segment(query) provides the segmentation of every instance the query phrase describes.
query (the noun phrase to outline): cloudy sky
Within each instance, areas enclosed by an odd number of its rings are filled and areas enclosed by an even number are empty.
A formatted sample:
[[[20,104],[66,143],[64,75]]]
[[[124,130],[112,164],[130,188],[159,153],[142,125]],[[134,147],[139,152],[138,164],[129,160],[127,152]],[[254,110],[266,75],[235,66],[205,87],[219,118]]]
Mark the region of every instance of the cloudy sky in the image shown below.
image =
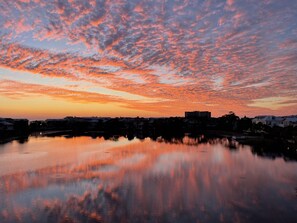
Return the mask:
[[[215,117],[233,111],[239,115],[253,116],[263,114],[287,115],[297,113],[297,0],[88,0],[0,0],[0,116],[11,117],[26,117],[32,119],[72,115],[79,116],[181,116],[185,110],[210,110]]]

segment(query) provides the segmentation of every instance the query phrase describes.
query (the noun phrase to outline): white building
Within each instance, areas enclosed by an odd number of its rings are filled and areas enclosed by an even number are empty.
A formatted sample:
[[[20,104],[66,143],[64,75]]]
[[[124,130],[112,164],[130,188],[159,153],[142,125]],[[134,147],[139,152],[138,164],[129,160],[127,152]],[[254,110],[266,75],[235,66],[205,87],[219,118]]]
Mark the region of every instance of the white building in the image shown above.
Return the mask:
[[[255,124],[263,123],[261,124],[266,125],[267,125],[271,127],[276,126],[280,127],[297,126],[297,116],[284,116],[280,117],[274,116],[257,116],[251,121]]]
[[[296,127],[297,125],[297,116],[288,116],[288,118],[287,116],[283,122],[284,127],[291,126],[292,126]]]

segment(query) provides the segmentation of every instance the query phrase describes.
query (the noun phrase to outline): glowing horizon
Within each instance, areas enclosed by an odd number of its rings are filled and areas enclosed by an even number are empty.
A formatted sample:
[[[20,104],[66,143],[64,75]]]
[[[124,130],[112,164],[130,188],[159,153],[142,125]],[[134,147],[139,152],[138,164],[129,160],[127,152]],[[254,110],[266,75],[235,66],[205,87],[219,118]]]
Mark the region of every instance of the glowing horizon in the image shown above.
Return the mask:
[[[183,116],[185,111],[198,110],[210,110],[213,116],[220,116],[233,110],[238,116],[277,115],[288,115],[297,114],[297,10],[297,2],[270,0],[259,1],[233,0],[192,1],[186,0],[157,0],[153,1],[137,0],[51,0],[47,1],[33,0],[24,0],[8,1],[2,0],[0,4],[1,8],[0,17],[0,117],[22,117],[31,119],[60,118],[67,116],[128,116],[154,117],[171,116]]]

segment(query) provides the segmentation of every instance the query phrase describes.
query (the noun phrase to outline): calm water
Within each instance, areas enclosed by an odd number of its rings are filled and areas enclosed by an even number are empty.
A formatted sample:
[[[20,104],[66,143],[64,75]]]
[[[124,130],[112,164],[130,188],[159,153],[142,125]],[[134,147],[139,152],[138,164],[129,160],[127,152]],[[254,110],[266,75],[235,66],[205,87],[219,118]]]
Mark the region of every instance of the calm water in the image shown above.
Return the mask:
[[[196,145],[199,139],[184,138],[183,143],[167,143],[160,141],[156,142],[149,139],[141,141],[137,139],[130,141],[124,138],[114,141],[84,137],[72,138],[67,139],[62,137],[50,138],[30,138],[27,143],[21,144],[14,142],[0,146],[0,223],[25,222],[46,222],[50,223],[73,222],[198,222],[297,222],[297,162],[285,162],[282,158],[272,159],[260,157],[253,154],[249,146],[240,146],[235,150],[229,150],[227,140],[213,140],[208,143]]]

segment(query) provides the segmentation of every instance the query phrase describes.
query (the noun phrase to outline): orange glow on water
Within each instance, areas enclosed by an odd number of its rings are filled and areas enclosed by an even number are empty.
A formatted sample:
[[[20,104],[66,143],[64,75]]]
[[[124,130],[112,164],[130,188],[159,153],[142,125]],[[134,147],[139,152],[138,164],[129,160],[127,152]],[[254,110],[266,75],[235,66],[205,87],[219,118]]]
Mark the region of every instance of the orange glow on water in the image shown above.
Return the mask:
[[[196,145],[199,139],[194,140],[189,138],[183,140],[184,144],[170,144],[163,141],[155,142],[148,139],[143,141],[120,138],[116,141],[105,141],[101,138],[95,139],[84,137],[73,138],[69,139],[59,137],[55,138],[30,138],[29,142],[22,144],[13,143],[2,146],[1,151],[1,179],[0,190],[4,193],[0,203],[0,207],[5,207],[0,215],[7,220],[32,215],[37,219],[51,216],[46,214],[46,210],[50,210],[60,219],[67,217],[73,218],[72,211],[78,214],[86,213],[89,219],[103,219],[108,222],[117,216],[124,220],[132,220],[127,216],[123,216],[115,208],[122,211],[129,206],[127,210],[133,217],[150,216],[156,219],[160,219],[164,213],[171,213],[170,217],[177,218],[181,217],[181,211],[188,213],[189,219],[211,219],[206,213],[211,211],[216,218],[222,219],[245,218],[245,212],[236,212],[237,208],[253,211],[262,205],[263,199],[271,199],[271,205],[279,205],[279,201],[285,202],[294,192],[291,187],[296,183],[296,163],[285,163],[282,159],[272,160],[259,158],[253,155],[249,147],[245,146],[239,146],[237,151],[231,151],[226,147],[229,141],[214,140],[209,143]],[[105,202],[111,209],[103,211],[101,206],[93,206],[98,202]],[[294,208],[291,202],[287,207],[287,218],[292,219],[290,213]],[[26,207],[14,196],[23,196],[26,201]],[[56,212],[55,208],[62,208],[65,212],[61,213]],[[266,191],[267,186],[273,192],[274,197]],[[29,198],[25,196],[28,190],[33,191]],[[268,220],[271,215],[264,215]],[[231,217],[227,214],[231,210]]]

